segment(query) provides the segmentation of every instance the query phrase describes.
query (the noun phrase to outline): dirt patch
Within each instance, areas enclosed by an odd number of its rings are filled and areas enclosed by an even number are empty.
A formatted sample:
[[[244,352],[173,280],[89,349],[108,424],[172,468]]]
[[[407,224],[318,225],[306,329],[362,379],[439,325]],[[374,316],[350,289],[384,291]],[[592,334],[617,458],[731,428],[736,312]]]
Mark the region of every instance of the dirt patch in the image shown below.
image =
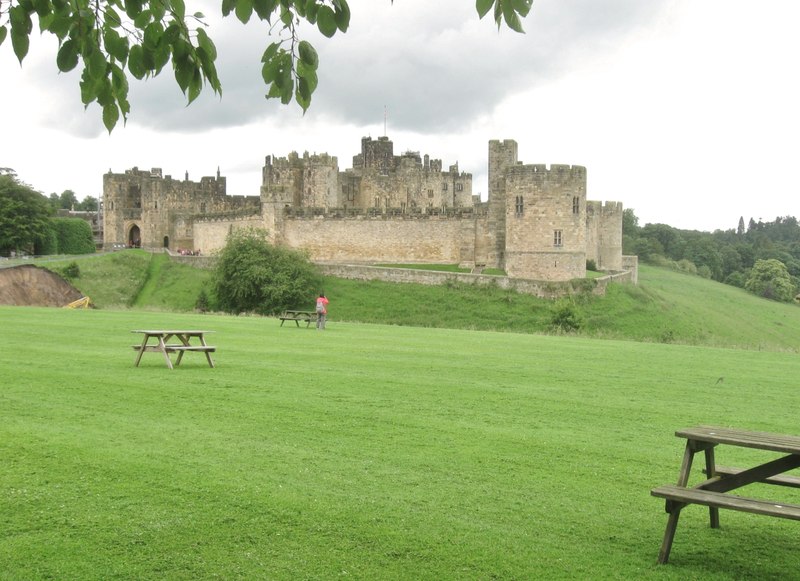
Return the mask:
[[[28,306],[49,306],[62,307],[82,297],[82,293],[59,275],[45,269],[32,265],[19,266],[0,269],[0,304],[5,305]]]

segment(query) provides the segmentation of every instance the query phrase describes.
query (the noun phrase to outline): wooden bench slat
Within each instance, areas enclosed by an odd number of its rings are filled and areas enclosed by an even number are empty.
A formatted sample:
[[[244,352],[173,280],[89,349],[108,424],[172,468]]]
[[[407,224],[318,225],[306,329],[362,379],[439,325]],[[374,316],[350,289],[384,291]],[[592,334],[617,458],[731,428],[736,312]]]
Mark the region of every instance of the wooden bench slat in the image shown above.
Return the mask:
[[[668,500],[686,504],[698,504],[712,507],[729,509],[796,520],[800,520],[800,505],[787,504],[742,497],[724,493],[713,492],[695,488],[688,488],[672,485],[666,485],[650,490],[653,496],[664,498]]]
[[[216,348],[215,346],[208,346],[196,345],[192,346],[176,345],[166,345],[165,350],[169,352],[184,351],[215,352]],[[161,348],[157,345],[149,345],[145,346],[146,350],[156,351],[160,352]],[[132,348],[137,351],[142,349],[142,344],[137,345],[132,345]]]

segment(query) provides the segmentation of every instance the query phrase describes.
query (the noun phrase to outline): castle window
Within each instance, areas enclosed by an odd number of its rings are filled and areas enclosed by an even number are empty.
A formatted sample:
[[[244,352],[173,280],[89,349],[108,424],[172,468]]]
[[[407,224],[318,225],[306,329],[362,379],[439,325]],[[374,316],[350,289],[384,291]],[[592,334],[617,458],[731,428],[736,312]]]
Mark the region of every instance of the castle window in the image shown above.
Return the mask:
[[[446,182],[445,181],[442,185],[442,190],[444,191],[448,191],[448,183]]]
[[[428,196],[429,198],[433,198],[434,195],[433,190],[434,189],[428,189]]]
[[[200,211],[201,213],[205,213],[206,211],[206,203],[204,202],[202,202],[200,206]]]
[[[524,200],[523,196],[515,196],[515,215],[520,218],[524,213]]]
[[[158,202],[156,199],[154,202],[154,209],[158,210]]]
[[[562,247],[562,230],[554,230],[554,247]]]
[[[459,191],[463,191],[463,184],[461,183],[457,183],[456,186],[456,190]]]
[[[580,199],[578,196],[574,196],[572,200],[572,208],[573,214],[578,214],[580,210]]]

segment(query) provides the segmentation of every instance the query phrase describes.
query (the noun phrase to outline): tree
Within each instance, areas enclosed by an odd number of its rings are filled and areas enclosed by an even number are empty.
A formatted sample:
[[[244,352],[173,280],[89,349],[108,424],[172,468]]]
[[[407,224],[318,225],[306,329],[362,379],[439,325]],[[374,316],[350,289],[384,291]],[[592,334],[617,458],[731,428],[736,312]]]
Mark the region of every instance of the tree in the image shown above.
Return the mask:
[[[65,190],[60,196],[60,208],[69,210],[73,209],[78,202],[76,194],[71,190]]]
[[[784,264],[776,259],[756,260],[745,285],[745,289],[764,298],[785,302],[791,302],[796,294],[796,290],[789,274]]]
[[[90,196],[86,196],[82,201],[78,202],[75,206],[76,210],[91,212],[97,212],[99,208],[99,202],[97,198]]]
[[[50,218],[52,211],[46,197],[18,180],[14,173],[0,173],[0,254],[8,255],[11,251],[33,253],[37,244],[45,243],[49,238],[51,231]]]
[[[287,309],[299,307],[312,301],[319,291],[320,279],[314,266],[304,253],[270,244],[265,230],[243,229],[231,233],[218,257],[214,277],[214,286],[219,307],[224,311],[232,313],[253,312],[264,315],[275,314]]]
[[[121,117],[125,120],[130,110],[128,99],[128,73],[138,80],[159,75],[167,64],[171,63],[177,83],[190,103],[198,97],[206,83],[217,94],[222,95],[222,88],[216,69],[217,48],[208,33],[204,13],[187,10],[185,0],[0,0],[0,46],[9,35],[13,50],[21,64],[27,54],[35,18],[40,32],[55,35],[60,45],[55,62],[60,72],[68,72],[82,64],[80,91],[84,106],[96,101],[102,109],[103,122],[110,133]],[[318,54],[310,42],[299,38],[298,27],[302,19],[313,25],[327,38],[348,30],[351,11],[346,0],[221,0],[222,17],[234,14],[244,25],[254,16],[268,25],[267,35],[277,39],[268,44],[262,56],[262,79],[268,87],[267,98],[279,98],[284,105],[294,100],[306,112],[317,85]],[[533,0],[476,0],[476,9],[481,19],[492,9],[498,28],[503,21],[512,30],[523,32],[520,19],[529,13]]]

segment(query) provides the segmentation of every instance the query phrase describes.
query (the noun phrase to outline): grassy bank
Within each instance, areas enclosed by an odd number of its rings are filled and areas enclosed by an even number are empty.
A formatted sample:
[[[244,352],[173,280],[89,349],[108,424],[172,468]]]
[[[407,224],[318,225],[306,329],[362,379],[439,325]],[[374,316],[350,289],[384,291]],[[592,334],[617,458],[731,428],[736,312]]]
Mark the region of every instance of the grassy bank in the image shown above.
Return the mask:
[[[702,579],[793,578],[800,563],[796,550],[796,523],[724,511],[722,530],[709,530],[706,511],[692,506],[683,513],[669,566],[655,565],[666,519],[662,502],[649,496],[649,488],[676,480],[682,449],[674,429],[704,422],[796,434],[797,354],[527,335],[333,322],[325,333],[279,325],[271,319],[126,310],[79,311],[0,306],[5,345],[0,354],[0,390],[0,459],[1,579],[327,579],[345,577],[364,579]],[[131,329],[168,326],[212,328],[218,368],[209,369],[202,357],[189,354],[179,369],[168,371],[158,355],[146,354],[140,368],[134,368]],[[744,449],[727,451],[720,464],[745,464],[758,454]],[[756,493],[800,503],[800,491],[773,487]]]
[[[698,277],[654,267],[641,266],[639,286],[611,284],[605,296],[579,295],[567,301],[581,323],[577,334],[584,337],[767,350],[797,351],[800,346],[800,308],[759,298],[740,289]],[[331,320],[410,326],[541,334],[552,332],[551,325],[555,310],[563,304],[493,287],[475,287],[463,284],[432,286],[326,278],[324,290],[331,300]],[[82,276],[72,282],[101,308],[115,308],[127,304],[145,310],[192,311],[202,288],[210,292],[210,272],[139,251],[126,251],[101,257],[78,260]],[[308,303],[297,308],[313,309],[313,296]],[[48,267],[59,269],[58,263],[47,263]]]

